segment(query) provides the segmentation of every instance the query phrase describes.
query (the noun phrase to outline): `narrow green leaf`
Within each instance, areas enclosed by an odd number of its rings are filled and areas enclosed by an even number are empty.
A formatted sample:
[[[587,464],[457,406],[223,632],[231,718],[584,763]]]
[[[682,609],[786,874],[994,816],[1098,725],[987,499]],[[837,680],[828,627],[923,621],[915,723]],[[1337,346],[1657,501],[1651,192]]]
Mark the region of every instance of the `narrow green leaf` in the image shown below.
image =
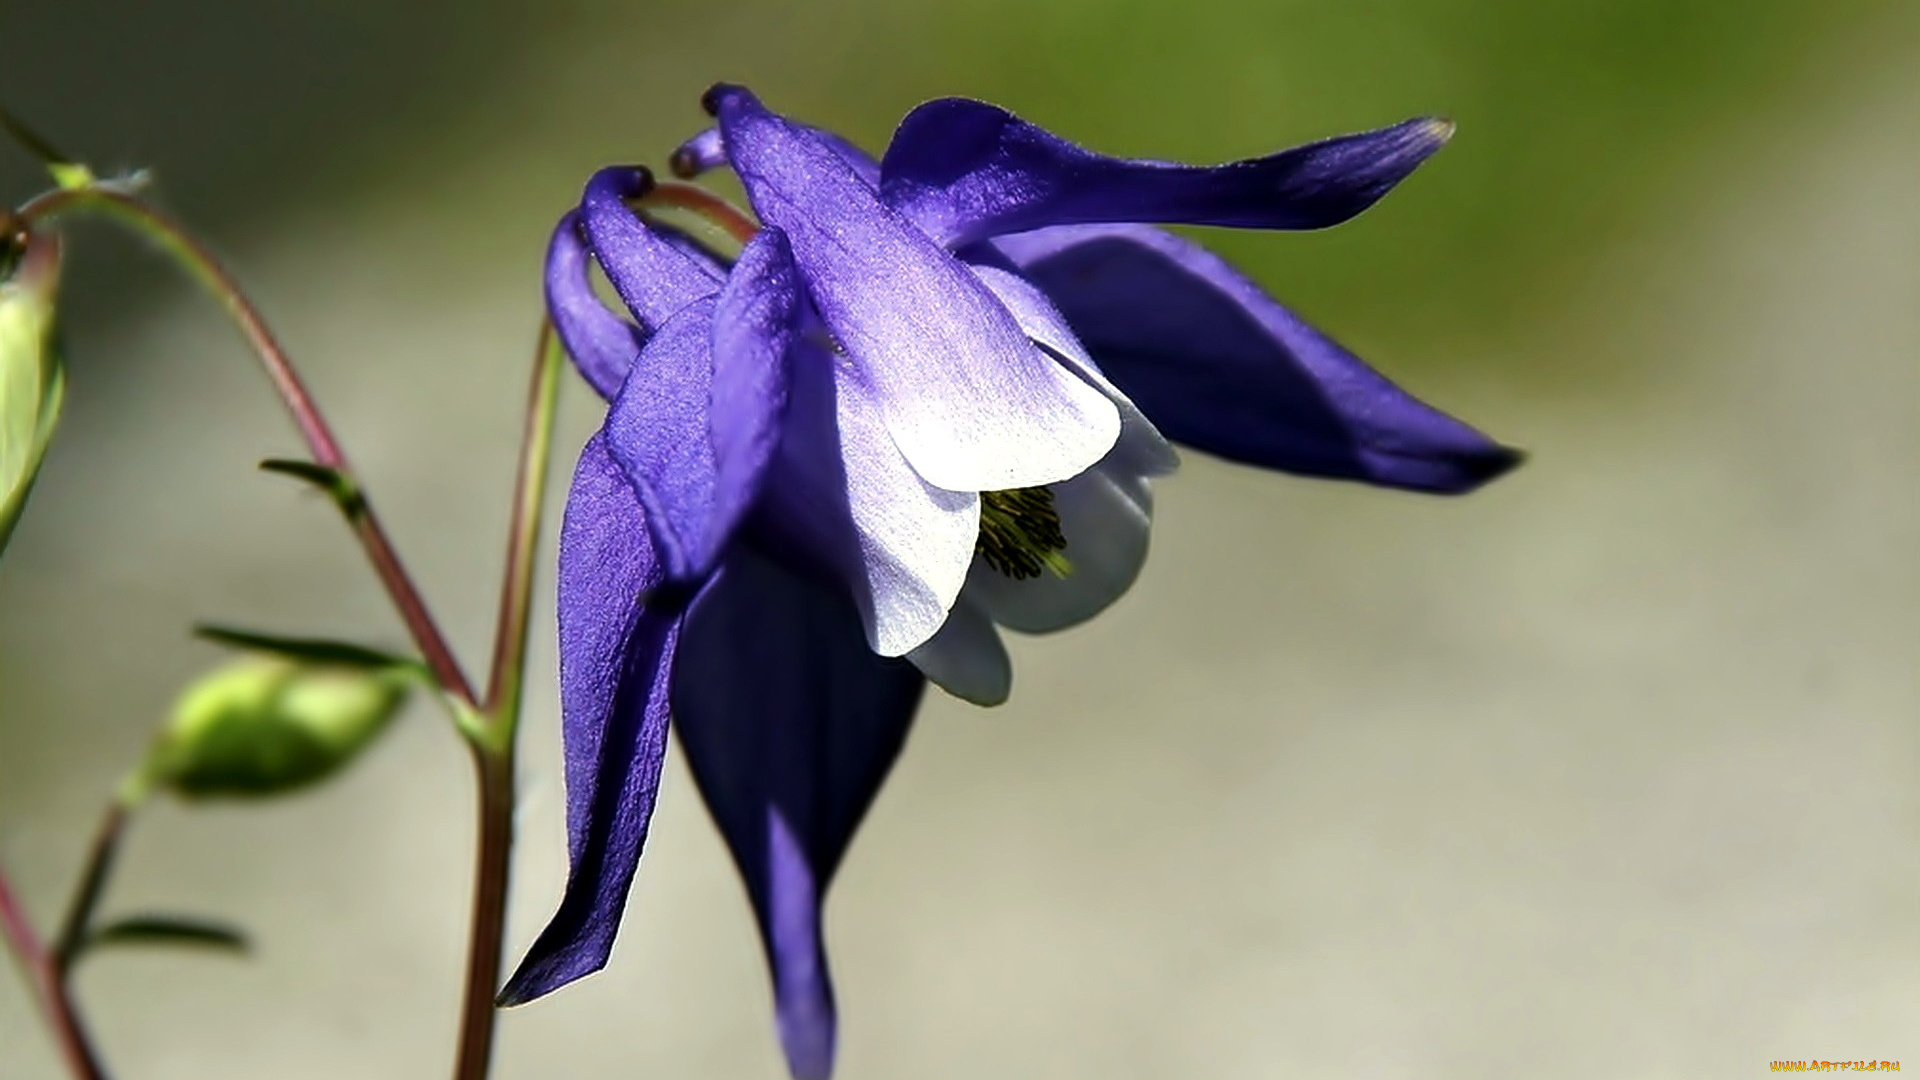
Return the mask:
[[[164,914],[149,914],[124,918],[94,930],[83,940],[76,954],[83,955],[99,947],[126,945],[175,945],[211,949],[245,955],[252,949],[249,940],[242,930],[229,924],[195,917]]]
[[[199,624],[194,627],[195,636],[226,646],[275,655],[307,663],[370,669],[405,669],[414,672],[423,668],[419,661],[358,644],[328,639],[278,635],[214,624]]]
[[[258,464],[261,470],[292,477],[318,488],[330,497],[347,516],[356,517],[362,510],[364,503],[357,487],[351,479],[335,469],[309,461],[292,459],[267,459]]]
[[[258,466],[261,470],[292,476],[330,493],[348,486],[345,477],[335,469],[305,460],[276,458],[261,461]]]

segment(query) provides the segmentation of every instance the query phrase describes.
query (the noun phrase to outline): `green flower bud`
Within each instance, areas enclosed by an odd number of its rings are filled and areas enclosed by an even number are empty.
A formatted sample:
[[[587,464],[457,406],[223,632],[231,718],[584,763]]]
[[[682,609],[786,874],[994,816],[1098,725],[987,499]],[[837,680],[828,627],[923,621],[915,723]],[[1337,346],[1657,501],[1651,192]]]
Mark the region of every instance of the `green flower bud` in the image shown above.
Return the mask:
[[[405,670],[299,663],[278,657],[253,656],[235,661],[202,676],[183,693],[147,764],[144,781],[186,797],[275,795],[310,785],[338,771],[374,741],[400,709],[412,680]]]
[[[54,334],[54,309],[61,258],[58,238],[48,233],[27,237],[12,274],[0,281],[0,552],[5,548],[34,481],[59,414],[64,388],[64,374]],[[3,238],[0,243],[11,243],[16,238]]]

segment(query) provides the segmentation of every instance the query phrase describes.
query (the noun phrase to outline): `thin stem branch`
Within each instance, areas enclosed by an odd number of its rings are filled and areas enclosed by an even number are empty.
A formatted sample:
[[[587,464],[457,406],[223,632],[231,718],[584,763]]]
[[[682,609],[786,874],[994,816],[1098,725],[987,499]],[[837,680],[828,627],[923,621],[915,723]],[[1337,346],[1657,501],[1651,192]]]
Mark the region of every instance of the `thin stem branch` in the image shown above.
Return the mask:
[[[550,323],[542,322],[527,405],[482,734],[470,740],[478,790],[477,856],[465,989],[454,1079],[485,1080],[490,1066],[497,1009],[495,1002],[502,960],[513,833],[515,744],[521,706],[537,547],[547,487],[562,355]]]
[[[5,937],[54,1036],[63,1057],[77,1080],[107,1080],[107,1074],[75,1008],[54,955],[42,944],[4,871],[0,871],[0,935]]]
[[[95,210],[121,221],[157,243],[219,301],[253,349],[292,418],[316,463],[336,472],[351,485],[354,499],[341,501],[346,516],[427,665],[444,690],[469,706],[478,703],[453,653],[391,543],[330,428],[292,364],[253,303],[218,259],[179,224],[133,195],[105,186],[59,189],[37,197],[20,208],[19,216],[30,223],[48,221],[79,210]]]
[[[82,877],[71,900],[65,918],[52,946],[52,958],[59,976],[64,980],[84,945],[92,926],[93,917],[112,871],[129,816],[129,806],[117,797],[109,805],[96,832]]]
[[[507,724],[517,720],[524,677],[536,552],[544,504],[563,354],[550,322],[542,320],[523,431],[506,560],[495,631],[494,648],[484,707],[490,716]]]

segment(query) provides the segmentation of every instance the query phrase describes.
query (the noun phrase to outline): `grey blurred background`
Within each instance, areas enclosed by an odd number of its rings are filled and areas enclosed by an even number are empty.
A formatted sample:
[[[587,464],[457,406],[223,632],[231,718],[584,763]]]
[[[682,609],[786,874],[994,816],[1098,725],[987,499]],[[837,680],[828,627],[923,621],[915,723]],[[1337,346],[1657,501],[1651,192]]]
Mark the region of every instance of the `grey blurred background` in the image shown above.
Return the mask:
[[[1208,240],[1409,386],[1536,455],[1521,473],[1466,501],[1436,501],[1251,473],[1193,455],[1161,492],[1153,558],[1137,590],[1103,620],[1062,637],[1017,642],[1015,699],[995,712],[934,699],[848,863],[829,911],[843,1009],[842,1078],[1748,1077],[1780,1058],[1899,1059],[1920,1068],[1920,482],[1920,8],[1906,0],[1080,0],[817,4],[12,0],[0,6],[0,98],[99,166],[153,168],[160,195],[228,255],[302,361],[471,668],[483,658],[545,231],[598,163],[661,160],[700,120],[698,92],[722,76],[875,147],[912,103],[949,92],[990,98],[1107,151],[1213,161],[1432,111],[1460,122],[1455,143],[1381,207],[1331,233],[1209,235]],[[251,466],[298,448],[228,328],[135,243],[89,228],[72,251],[70,412],[0,576],[0,851],[44,923],[57,913],[99,806],[180,684],[218,657],[184,633],[200,618],[401,643],[401,634],[329,508]],[[467,763],[439,715],[420,705],[359,770],[323,791],[256,810],[157,808],[138,822],[109,910],[195,909],[246,924],[261,944],[249,962],[156,952],[103,955],[80,979],[101,1045],[122,1080],[439,1076],[449,1063],[471,847]],[[756,939],[724,851],[676,762],[616,957],[607,972],[502,1019],[498,1077],[781,1077]],[[522,949],[552,908],[563,869],[549,627],[538,633],[510,949]],[[59,1075],[18,982],[0,978],[0,1079]],[[24,198],[40,180],[22,154],[0,148],[0,196]],[[565,402],[565,463],[596,418],[577,384]]]

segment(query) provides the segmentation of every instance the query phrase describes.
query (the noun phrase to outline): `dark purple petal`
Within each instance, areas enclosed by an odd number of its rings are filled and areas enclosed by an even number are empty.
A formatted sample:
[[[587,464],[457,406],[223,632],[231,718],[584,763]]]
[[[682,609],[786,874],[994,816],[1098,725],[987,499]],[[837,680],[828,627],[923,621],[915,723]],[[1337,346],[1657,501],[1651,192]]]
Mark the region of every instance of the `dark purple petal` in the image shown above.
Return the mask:
[[[695,780],[730,849],[751,896],[772,975],[779,1032],[793,1075],[801,1080],[824,1080],[831,1070],[835,1041],[835,1004],[822,937],[821,910],[824,894],[857,828],[905,741],[925,682],[911,664],[876,656],[868,649],[858,616],[842,596],[786,571],[742,546],[736,547],[689,614],[671,694],[679,735]]]
[[[922,478],[953,491],[977,491],[1038,485],[1075,475],[1101,458],[1117,436],[1118,418],[1111,402],[1033,347],[1007,312],[967,269],[921,231],[879,203],[874,193],[816,133],[770,113],[745,89],[723,86],[710,91],[733,164],[763,222],[786,232],[812,299],[829,329],[875,392],[891,435]]]
[[[801,288],[784,234],[770,227],[759,232],[743,250],[713,309],[711,415],[714,474],[712,504],[691,562],[697,572],[704,572],[716,562],[719,552],[760,491],[762,477],[779,442],[788,402],[788,356],[801,303]]]
[[[646,192],[652,181],[644,169],[615,165],[596,172],[586,187],[580,210],[592,250],[615,289],[644,330],[650,333],[687,304],[716,292],[722,277],[718,269],[689,253],[683,245],[650,229],[625,202]]]
[[[567,796],[570,872],[560,906],[502,992],[501,1004],[522,1004],[605,966],[644,843],[656,796],[667,737],[670,676],[681,623],[680,615],[647,609],[641,599],[661,581],[660,569],[640,522],[641,506],[597,434],[582,451],[569,496],[560,538],[558,594],[561,698]]]
[[[1373,131],[1335,137],[1261,157],[1208,167],[1108,157],[1072,144],[995,106],[969,99],[949,98],[923,103],[901,122],[882,160],[882,198],[947,244],[956,246],[996,235],[1075,223],[1163,222],[1259,228],[1306,229],[1335,225],[1365,210],[1448,140],[1453,126],[1437,119],[1416,119]]]
[[[713,381],[712,334],[716,299],[709,296],[686,305],[664,323],[645,346],[607,415],[604,430],[608,452],[622,469],[645,511],[645,522],[667,579],[684,583],[699,578],[718,542],[709,535],[715,504],[716,468],[711,428]]]
[[[610,311],[594,292],[590,276],[591,265],[588,250],[580,234],[579,213],[570,211],[556,227],[549,247],[545,278],[548,313],[558,336],[581,375],[604,399],[616,395],[642,344],[642,335],[636,326]]]
[[[1082,226],[1002,238],[997,243],[1056,304],[1107,376],[1170,438],[1222,457],[1284,471],[1439,493],[1464,493],[1510,470],[1522,456],[1414,398],[1274,300],[1224,261],[1187,240],[1144,226]]]

